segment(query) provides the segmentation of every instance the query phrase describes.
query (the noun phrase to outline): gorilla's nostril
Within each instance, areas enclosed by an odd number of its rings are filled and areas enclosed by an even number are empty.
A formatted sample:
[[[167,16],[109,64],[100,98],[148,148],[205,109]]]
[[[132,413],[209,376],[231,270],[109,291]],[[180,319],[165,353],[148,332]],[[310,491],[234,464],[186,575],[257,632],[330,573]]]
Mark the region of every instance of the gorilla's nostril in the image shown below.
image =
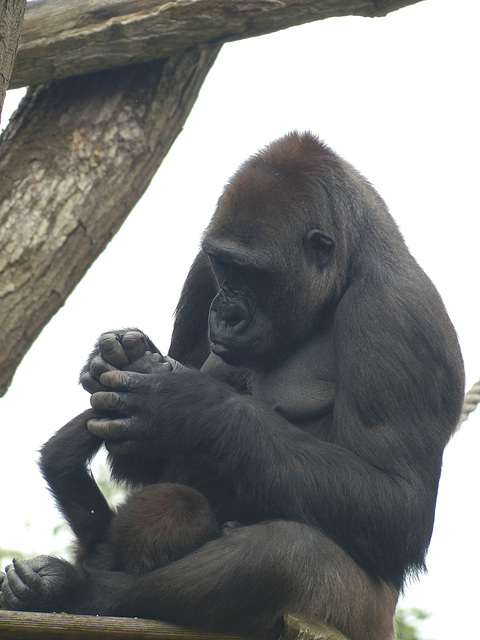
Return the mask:
[[[226,321],[229,326],[234,327],[240,324],[244,319],[244,318],[237,315],[236,315],[229,317],[225,318]]]

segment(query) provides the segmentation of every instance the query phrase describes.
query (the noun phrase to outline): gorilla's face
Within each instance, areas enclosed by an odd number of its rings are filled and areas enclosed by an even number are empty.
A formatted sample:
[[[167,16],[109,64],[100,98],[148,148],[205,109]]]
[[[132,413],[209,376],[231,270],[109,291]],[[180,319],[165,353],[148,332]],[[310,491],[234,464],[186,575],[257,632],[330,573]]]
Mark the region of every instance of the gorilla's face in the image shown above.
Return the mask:
[[[270,352],[276,342],[277,328],[271,308],[271,302],[268,297],[270,287],[266,287],[266,274],[259,270],[241,261],[237,252],[230,251],[228,256],[226,251],[221,251],[221,258],[210,253],[212,268],[220,290],[211,303],[209,318],[209,336],[212,351],[230,365],[251,364]]]
[[[203,249],[208,254],[219,290],[211,305],[209,317],[209,337],[212,351],[230,365],[247,365],[259,368],[269,367],[287,356],[291,350],[313,330],[321,300],[312,305],[312,298],[318,298],[318,282],[323,266],[329,262],[333,247],[333,240],[314,228],[292,242],[288,259],[276,260],[273,251],[260,250],[237,243],[233,240],[221,241],[208,234],[204,238]]]
[[[287,153],[269,163],[255,156],[242,166],[229,182],[219,200],[216,211],[204,235],[202,249],[209,257],[219,292],[211,303],[209,319],[209,335],[212,351],[229,364],[265,368],[276,364],[318,329],[318,321],[324,305],[336,295],[337,260],[333,237],[336,233],[329,199],[319,180],[312,178],[312,172],[301,167],[288,167],[291,154]]]

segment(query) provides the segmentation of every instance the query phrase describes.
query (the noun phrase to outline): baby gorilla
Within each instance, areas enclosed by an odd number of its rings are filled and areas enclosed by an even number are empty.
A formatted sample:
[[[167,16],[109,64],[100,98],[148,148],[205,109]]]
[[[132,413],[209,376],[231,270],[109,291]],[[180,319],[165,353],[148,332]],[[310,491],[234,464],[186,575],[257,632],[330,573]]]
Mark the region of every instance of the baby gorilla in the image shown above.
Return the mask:
[[[110,566],[101,566],[105,569],[125,571],[132,574],[143,574],[170,563],[188,554],[218,535],[218,529],[216,519],[205,497],[199,492],[187,486],[171,483],[159,483],[147,487],[133,494],[119,507],[111,525],[109,539],[101,554]]]

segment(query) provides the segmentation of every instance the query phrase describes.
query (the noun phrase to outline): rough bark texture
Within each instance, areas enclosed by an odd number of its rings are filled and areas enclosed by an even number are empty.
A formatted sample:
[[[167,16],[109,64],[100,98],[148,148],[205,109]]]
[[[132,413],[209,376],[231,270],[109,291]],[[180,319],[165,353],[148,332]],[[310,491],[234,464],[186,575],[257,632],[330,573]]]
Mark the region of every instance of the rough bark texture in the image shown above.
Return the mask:
[[[0,140],[0,302],[2,330],[0,334],[0,394],[4,394],[21,359],[45,325],[58,309],[120,226],[142,194],[183,126],[205,77],[216,57],[219,47],[192,50],[170,59],[56,82],[30,90]]]
[[[357,15],[370,17],[381,16],[405,6],[414,4],[422,0],[108,0],[38,0],[27,5],[24,27],[11,83],[13,88],[91,72],[170,56],[195,45],[230,41],[263,34],[305,23],[335,16]]]
[[[22,26],[26,4],[26,0],[0,0],[0,119],[6,91],[9,85]]]

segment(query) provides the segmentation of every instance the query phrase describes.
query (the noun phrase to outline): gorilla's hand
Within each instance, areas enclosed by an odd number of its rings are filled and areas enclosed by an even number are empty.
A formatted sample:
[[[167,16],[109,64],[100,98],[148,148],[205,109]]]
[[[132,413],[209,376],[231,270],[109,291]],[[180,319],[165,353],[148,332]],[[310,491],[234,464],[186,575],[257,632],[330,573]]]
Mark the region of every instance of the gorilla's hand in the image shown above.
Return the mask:
[[[192,403],[201,396],[203,402],[205,389],[201,388],[197,394],[195,384],[203,379],[199,372],[191,370],[171,359],[166,359],[160,372],[145,374],[114,369],[103,373],[100,378],[101,390],[91,394],[91,405],[102,417],[88,420],[87,427],[91,433],[105,440],[108,451],[116,455],[141,452],[148,456],[152,451],[158,456],[159,447],[166,452],[179,452],[194,445],[195,436],[182,437],[183,430],[190,433],[185,416],[191,415]]]
[[[172,370],[172,360],[163,357],[161,353],[144,333],[136,329],[127,329],[102,334],[99,339],[95,348],[81,372],[80,381],[84,388],[91,393],[106,389],[99,381],[101,374],[115,369],[133,371],[140,373],[158,373]]]
[[[78,573],[74,567],[67,562],[57,558],[41,555],[29,560],[14,559],[12,564],[6,567],[6,573],[0,573],[0,579],[3,575],[0,594],[0,609],[14,610],[43,611],[47,612],[61,609],[63,600],[69,597],[78,583]]]
[[[102,390],[94,392],[91,397],[91,405],[97,412],[107,414],[102,418],[89,420],[87,424],[88,430],[93,434],[105,440],[108,451],[114,454],[121,455],[136,452],[149,452],[154,442],[158,440],[157,428],[162,421],[161,392],[164,380],[169,377],[171,366],[166,362],[161,373],[145,374],[116,370],[110,370],[101,374],[99,383]]]

